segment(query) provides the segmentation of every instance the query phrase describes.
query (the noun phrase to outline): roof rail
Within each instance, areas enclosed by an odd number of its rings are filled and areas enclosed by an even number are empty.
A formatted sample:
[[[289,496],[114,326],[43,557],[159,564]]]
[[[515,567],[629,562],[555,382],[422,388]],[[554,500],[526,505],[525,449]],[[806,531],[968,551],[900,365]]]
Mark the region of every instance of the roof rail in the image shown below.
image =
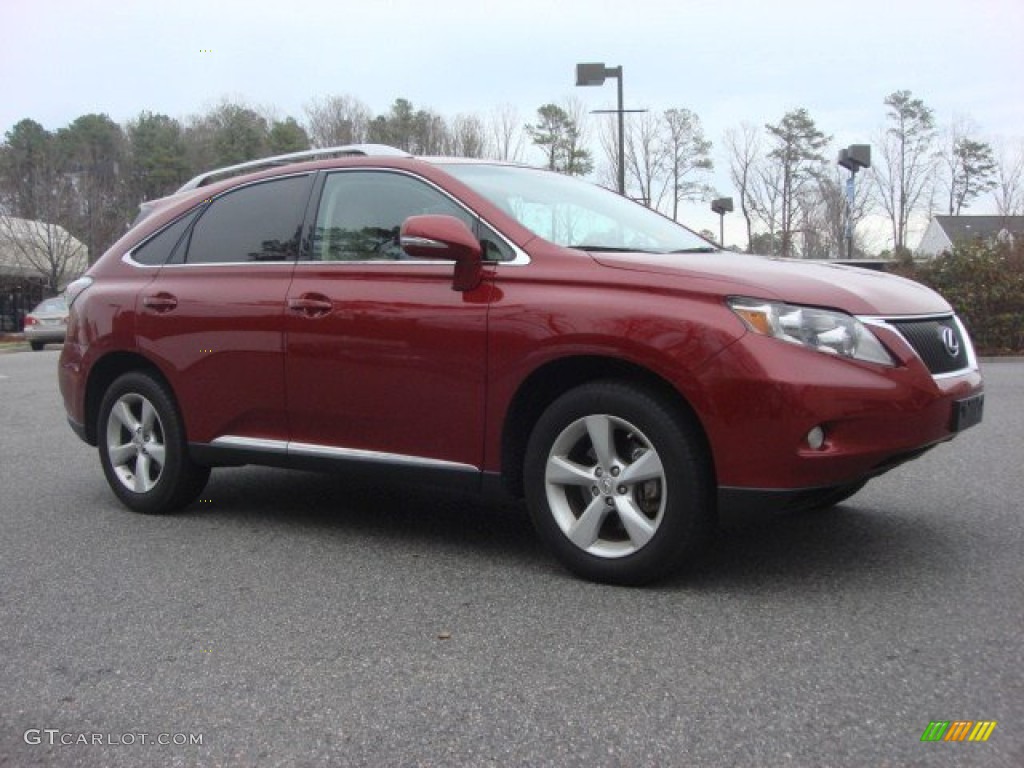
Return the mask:
[[[215,177],[233,175],[243,171],[248,171],[325,157],[362,156],[411,157],[408,152],[381,144],[355,144],[342,146],[306,150],[264,158],[234,165],[206,171],[187,182],[175,194],[192,190],[210,183]]]

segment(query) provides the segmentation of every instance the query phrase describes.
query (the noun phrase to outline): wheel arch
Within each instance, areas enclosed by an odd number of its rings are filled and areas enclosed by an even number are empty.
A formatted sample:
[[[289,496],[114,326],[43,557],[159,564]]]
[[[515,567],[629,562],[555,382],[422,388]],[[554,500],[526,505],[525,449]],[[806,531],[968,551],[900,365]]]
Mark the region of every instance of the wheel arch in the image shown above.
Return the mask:
[[[123,374],[135,371],[145,372],[151,375],[163,385],[177,408],[176,396],[168,380],[154,363],[142,355],[132,352],[111,352],[98,360],[92,365],[86,387],[84,407],[84,424],[86,441],[94,447],[97,443],[97,420],[99,409],[105,393],[112,383]]]
[[[521,498],[524,494],[524,464],[527,444],[534,427],[544,410],[562,394],[585,383],[601,380],[625,382],[649,392],[664,402],[682,421],[691,425],[700,440],[713,482],[715,477],[714,459],[705,429],[695,410],[683,394],[665,378],[647,368],[620,358],[587,355],[562,358],[548,362],[531,373],[522,383],[513,397],[504,419],[501,440],[501,473],[505,490],[514,497]]]

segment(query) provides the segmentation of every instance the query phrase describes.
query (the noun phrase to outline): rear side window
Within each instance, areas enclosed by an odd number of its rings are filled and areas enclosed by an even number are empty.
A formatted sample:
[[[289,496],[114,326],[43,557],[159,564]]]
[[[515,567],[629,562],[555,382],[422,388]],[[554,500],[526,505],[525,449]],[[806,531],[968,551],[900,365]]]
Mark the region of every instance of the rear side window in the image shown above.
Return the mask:
[[[133,251],[131,258],[138,263],[149,265],[161,265],[167,263],[171,260],[176,248],[202,208],[200,207],[180,218],[159,232]]]
[[[185,263],[225,263],[290,261],[296,258],[298,252],[302,218],[307,200],[310,180],[308,176],[297,176],[253,184],[215,198],[193,227],[188,243]]]

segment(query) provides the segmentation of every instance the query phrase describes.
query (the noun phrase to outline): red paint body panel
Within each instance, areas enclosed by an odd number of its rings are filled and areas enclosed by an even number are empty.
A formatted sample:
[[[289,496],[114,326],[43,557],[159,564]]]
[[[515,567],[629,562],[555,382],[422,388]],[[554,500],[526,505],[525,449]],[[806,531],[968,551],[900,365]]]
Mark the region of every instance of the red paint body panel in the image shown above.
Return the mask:
[[[190,441],[206,443],[222,435],[245,435],[257,438],[287,440],[288,425],[285,407],[284,354],[284,302],[294,267],[289,263],[270,265],[246,265],[163,267],[141,296],[176,296],[178,306],[162,312],[140,305],[136,321],[137,350],[159,367],[172,384],[182,408]]]
[[[488,299],[491,292],[490,281],[467,293],[452,291],[452,266],[410,262],[382,264],[306,263],[298,265],[288,297],[316,294],[330,301],[334,309],[317,317],[290,310],[287,317],[287,382],[292,441],[422,457],[480,467],[482,460]]]
[[[599,262],[613,268],[658,275],[660,280],[677,279],[688,283],[703,282],[711,291],[722,291],[719,282],[729,286],[725,293],[775,299],[793,303],[825,307],[836,307],[853,314],[884,315],[918,315],[951,312],[950,307],[939,295],[919,283],[882,272],[834,264],[809,263],[798,260],[784,260],[725,251],[717,253],[628,256],[601,253],[595,257]]]
[[[578,356],[621,361],[665,381],[694,412],[708,439],[719,486],[755,489],[794,489],[841,485],[870,475],[901,456],[950,438],[953,402],[983,391],[979,372],[934,378],[901,335],[886,327],[872,329],[898,363],[891,367],[845,359],[751,332],[725,302],[731,295],[775,299],[869,316],[951,314],[945,300],[922,286],[889,276],[723,253],[653,255],[588,253],[552,245],[430,162],[399,158],[349,158],[302,164],[245,177],[245,181],[302,170],[356,167],[399,169],[432,182],[460,200],[523,253],[518,264],[485,264],[481,283],[469,291],[452,290],[453,265],[418,261],[255,264],[140,267],[121,260],[129,249],[187,209],[240,183],[237,177],[159,202],[151,216],[125,236],[89,272],[95,282],[73,303],[60,371],[60,387],[72,422],[86,423],[86,381],[106,355],[130,351],[160,369],[175,393],[191,442],[207,444],[223,436],[267,439],[423,458],[500,472],[508,412],[525,380],[548,364]],[[828,435],[822,451],[806,447],[807,431],[821,424]],[[175,306],[145,306],[169,298]]]

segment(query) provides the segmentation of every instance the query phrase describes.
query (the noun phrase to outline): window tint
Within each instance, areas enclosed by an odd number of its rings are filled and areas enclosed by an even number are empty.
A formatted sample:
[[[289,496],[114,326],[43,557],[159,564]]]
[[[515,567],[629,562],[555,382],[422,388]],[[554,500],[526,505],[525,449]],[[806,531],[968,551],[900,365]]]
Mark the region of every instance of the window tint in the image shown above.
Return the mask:
[[[398,243],[400,226],[408,216],[425,214],[451,215],[463,221],[474,231],[476,218],[436,189],[421,181],[401,174],[376,171],[349,171],[330,174],[325,182],[313,238],[313,259],[327,261],[364,261],[409,259]]]
[[[284,261],[296,258],[309,176],[299,176],[254,184],[216,198],[195,224],[188,245],[186,263],[219,263]]]
[[[500,261],[513,260],[516,255],[513,249],[488,225],[480,220],[479,229],[477,233],[483,247],[483,259],[486,261]]]
[[[169,262],[183,235],[202,208],[202,206],[175,221],[133,251],[132,258],[138,263],[150,265],[161,265]]]

